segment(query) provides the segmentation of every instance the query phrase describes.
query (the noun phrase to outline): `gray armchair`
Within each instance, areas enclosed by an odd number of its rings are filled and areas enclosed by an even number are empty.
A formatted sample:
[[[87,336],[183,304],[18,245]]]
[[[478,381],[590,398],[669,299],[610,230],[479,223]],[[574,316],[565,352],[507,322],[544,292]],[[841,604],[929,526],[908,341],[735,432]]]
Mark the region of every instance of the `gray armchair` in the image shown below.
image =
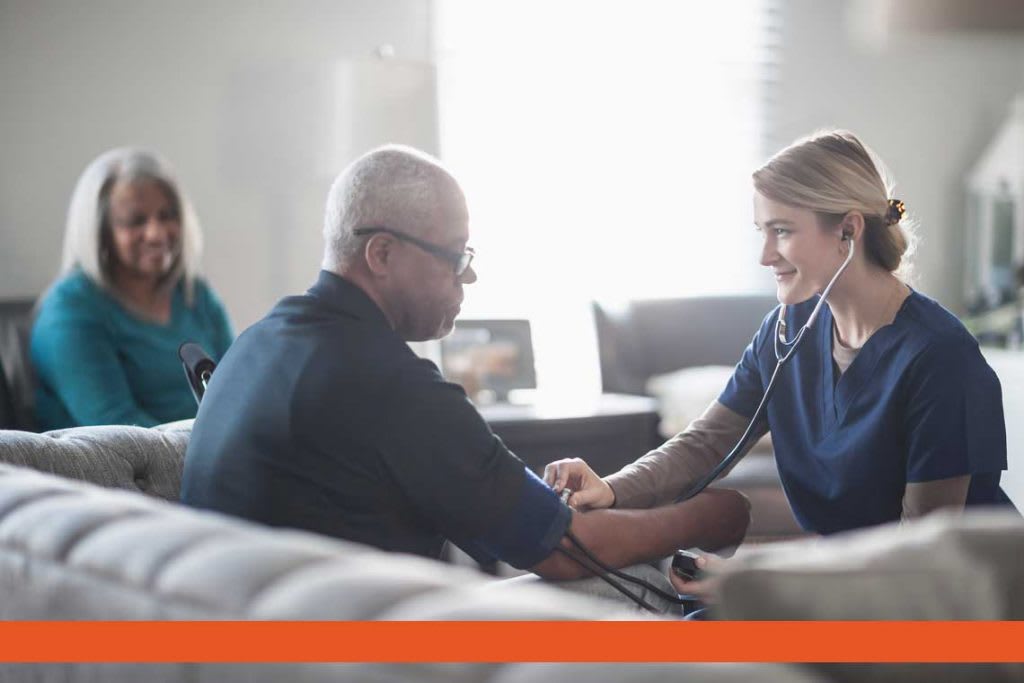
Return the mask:
[[[12,429],[31,430],[35,427],[34,410],[34,395],[35,381],[28,350],[34,307],[34,299],[13,299],[0,301],[0,429]]]
[[[773,296],[746,295],[637,300],[619,306],[595,302],[593,306],[598,344],[603,390],[608,393],[646,394],[645,384],[653,376],[684,368],[711,365],[734,365],[764,318],[778,303]]]

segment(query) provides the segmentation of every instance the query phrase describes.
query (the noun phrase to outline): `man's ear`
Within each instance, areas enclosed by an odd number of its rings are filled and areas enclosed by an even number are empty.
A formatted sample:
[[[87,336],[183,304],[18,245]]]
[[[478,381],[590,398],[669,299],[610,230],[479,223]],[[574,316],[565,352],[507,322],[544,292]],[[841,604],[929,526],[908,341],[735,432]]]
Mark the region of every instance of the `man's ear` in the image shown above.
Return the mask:
[[[383,276],[388,273],[390,265],[390,260],[392,256],[392,248],[394,241],[387,235],[383,234],[379,234],[371,237],[367,242],[364,248],[364,256],[368,268],[373,275],[378,276]]]

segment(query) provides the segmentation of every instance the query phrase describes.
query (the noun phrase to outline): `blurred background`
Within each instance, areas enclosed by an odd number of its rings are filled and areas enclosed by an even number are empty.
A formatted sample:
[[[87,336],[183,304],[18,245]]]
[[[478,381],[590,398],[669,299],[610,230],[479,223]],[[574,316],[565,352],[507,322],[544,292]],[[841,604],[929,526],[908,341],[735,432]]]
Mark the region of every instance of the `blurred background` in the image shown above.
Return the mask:
[[[352,159],[380,142],[405,142],[439,155],[460,178],[468,195],[480,282],[468,289],[465,317],[530,320],[539,385],[554,392],[597,392],[600,386],[590,301],[773,291],[751,220],[750,172],[778,148],[821,127],[853,129],[886,160],[920,235],[915,285],[956,313],[969,317],[1020,305],[1014,271],[1024,259],[1020,184],[1024,178],[1024,113],[1014,120],[1014,98],[1024,91],[1024,4],[1016,0],[723,0],[718,2],[531,0],[226,0],[126,1],[0,0],[0,300],[39,296],[58,273],[67,201],[79,173],[99,152],[121,144],[152,148],[170,160],[197,209],[205,234],[204,273],[225,302],[237,331],[256,321],[279,297],[307,289],[318,271],[323,200],[334,176]],[[1007,196],[993,220],[987,191]],[[1010,330],[998,343],[1017,344]]]

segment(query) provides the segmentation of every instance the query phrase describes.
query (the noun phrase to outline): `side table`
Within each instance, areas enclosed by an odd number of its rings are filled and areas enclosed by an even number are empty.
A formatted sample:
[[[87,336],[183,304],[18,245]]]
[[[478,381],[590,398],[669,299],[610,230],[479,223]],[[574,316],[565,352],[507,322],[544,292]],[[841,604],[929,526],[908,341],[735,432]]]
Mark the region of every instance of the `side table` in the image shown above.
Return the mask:
[[[531,405],[497,404],[480,407],[480,412],[509,449],[540,475],[547,463],[566,457],[581,457],[601,476],[609,474],[632,462],[662,441],[657,431],[659,420],[656,401],[648,397],[617,394],[604,394],[585,400],[549,400],[542,396]]]

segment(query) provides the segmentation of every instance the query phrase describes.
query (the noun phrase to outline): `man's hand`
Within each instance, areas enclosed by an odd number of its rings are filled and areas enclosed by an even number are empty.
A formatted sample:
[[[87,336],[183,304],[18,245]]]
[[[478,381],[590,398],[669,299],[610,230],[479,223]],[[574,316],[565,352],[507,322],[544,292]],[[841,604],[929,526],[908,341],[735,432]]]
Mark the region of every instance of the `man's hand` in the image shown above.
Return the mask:
[[[726,561],[720,557],[712,554],[704,554],[697,558],[696,565],[701,574],[699,579],[688,580],[670,568],[668,574],[670,581],[677,592],[683,595],[698,597],[703,604],[713,604],[717,602],[719,580],[716,573],[721,571]]]
[[[571,507],[582,510],[605,508],[611,507],[615,501],[615,495],[611,487],[592,470],[581,458],[570,458],[553,462],[545,466],[543,478],[546,483],[559,493],[566,487],[573,491],[567,502]]]

